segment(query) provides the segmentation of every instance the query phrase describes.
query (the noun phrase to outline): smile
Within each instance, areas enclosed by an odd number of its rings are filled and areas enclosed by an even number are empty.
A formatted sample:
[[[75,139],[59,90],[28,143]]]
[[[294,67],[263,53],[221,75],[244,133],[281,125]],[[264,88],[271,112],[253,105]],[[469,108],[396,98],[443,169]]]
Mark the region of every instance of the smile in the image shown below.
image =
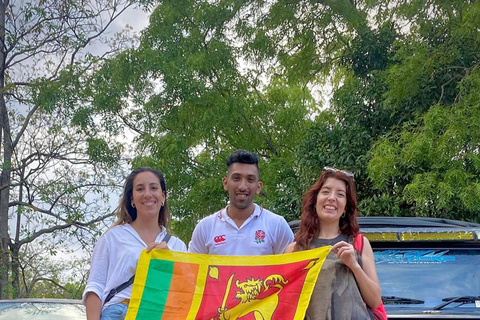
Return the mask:
[[[143,202],[143,205],[148,206],[157,204],[156,203],[156,201],[145,201],[147,202]]]

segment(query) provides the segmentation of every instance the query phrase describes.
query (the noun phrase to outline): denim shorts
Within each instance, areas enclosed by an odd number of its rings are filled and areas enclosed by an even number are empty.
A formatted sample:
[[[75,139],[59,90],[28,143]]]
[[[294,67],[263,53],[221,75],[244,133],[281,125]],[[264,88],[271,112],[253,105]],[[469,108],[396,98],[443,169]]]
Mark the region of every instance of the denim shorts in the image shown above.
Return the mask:
[[[128,306],[128,304],[118,303],[111,305],[102,310],[100,320],[124,320],[125,317],[127,312]]]

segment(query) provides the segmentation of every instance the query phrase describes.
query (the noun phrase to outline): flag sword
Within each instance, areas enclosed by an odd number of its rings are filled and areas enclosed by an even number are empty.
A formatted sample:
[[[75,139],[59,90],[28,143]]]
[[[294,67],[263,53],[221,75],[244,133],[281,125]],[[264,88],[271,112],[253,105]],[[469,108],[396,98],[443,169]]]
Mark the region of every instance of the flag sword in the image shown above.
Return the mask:
[[[226,291],[224,296],[221,308],[223,310],[225,309],[228,296],[229,292],[230,292],[231,286],[233,279],[233,278],[235,274],[233,273],[230,277],[227,283]]]

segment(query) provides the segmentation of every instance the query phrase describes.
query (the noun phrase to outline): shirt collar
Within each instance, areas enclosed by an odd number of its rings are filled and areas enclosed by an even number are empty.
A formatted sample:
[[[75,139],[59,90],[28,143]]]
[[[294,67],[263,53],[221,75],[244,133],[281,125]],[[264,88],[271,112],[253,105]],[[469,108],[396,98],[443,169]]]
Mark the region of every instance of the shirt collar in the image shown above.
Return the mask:
[[[134,237],[140,241],[140,242],[144,243],[140,236],[135,230],[129,223],[124,223],[126,224],[120,225],[129,232],[134,235]],[[157,242],[161,242],[165,238],[167,231],[167,229],[163,226],[160,228],[162,229],[160,233],[157,236],[155,241]]]
[[[254,211],[249,217],[247,220],[254,218],[257,218],[262,214],[263,210],[263,206],[260,206],[254,203],[254,207],[255,207]],[[225,221],[230,218],[227,213],[227,210],[229,206],[227,205],[226,207],[221,209],[217,214],[217,218],[223,221]]]

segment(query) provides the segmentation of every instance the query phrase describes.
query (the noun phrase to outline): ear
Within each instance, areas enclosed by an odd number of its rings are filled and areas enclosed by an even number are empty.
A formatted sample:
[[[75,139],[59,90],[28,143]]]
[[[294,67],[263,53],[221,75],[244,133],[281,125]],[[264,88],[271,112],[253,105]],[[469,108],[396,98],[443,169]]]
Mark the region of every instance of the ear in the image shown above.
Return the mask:
[[[225,175],[222,180],[223,187],[225,191],[228,191],[228,185],[227,187],[228,179]]]
[[[257,195],[260,194],[261,191],[263,187],[263,182],[261,181],[259,181],[257,185],[256,195],[257,193]]]

